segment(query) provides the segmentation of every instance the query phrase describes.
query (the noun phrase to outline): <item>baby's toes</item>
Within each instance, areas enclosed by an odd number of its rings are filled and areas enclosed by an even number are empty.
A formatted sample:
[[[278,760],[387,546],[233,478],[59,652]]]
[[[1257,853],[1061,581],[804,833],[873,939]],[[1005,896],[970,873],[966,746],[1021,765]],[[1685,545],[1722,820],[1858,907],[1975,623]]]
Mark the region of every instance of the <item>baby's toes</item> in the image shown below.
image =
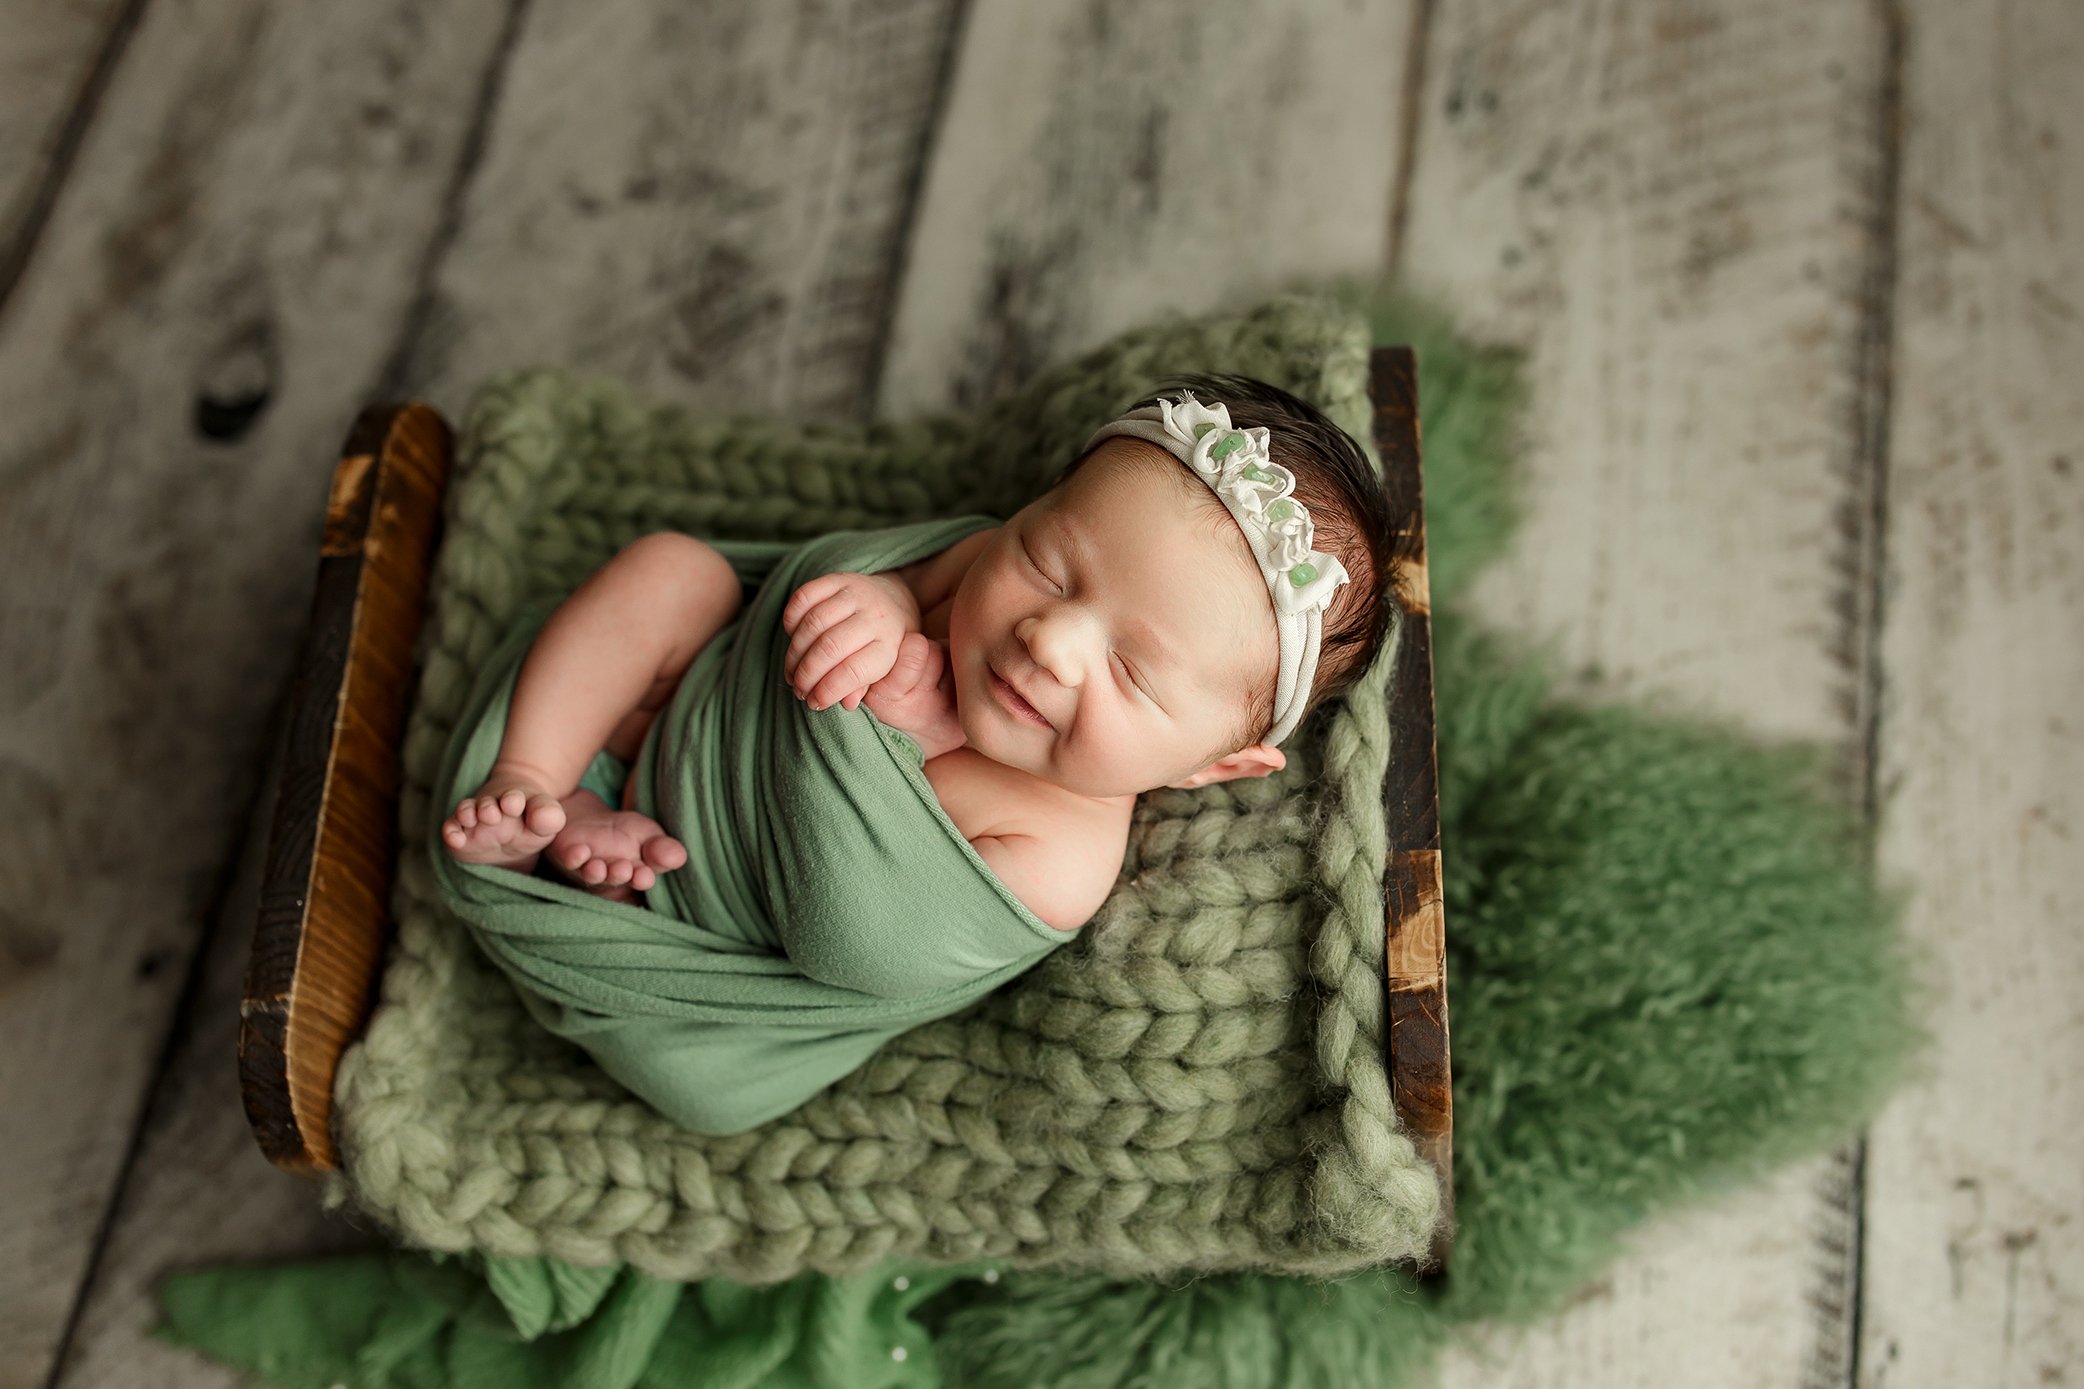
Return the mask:
[[[582,842],[553,841],[548,853],[554,863],[567,872],[577,872],[591,857],[591,848]]]
[[[497,826],[505,818],[501,809],[499,797],[488,795],[479,797],[474,801],[477,823],[486,826]]]
[[[688,854],[679,841],[670,836],[661,834],[645,842],[641,850],[642,863],[649,868],[669,871],[683,866],[687,862]]]
[[[535,793],[526,798],[522,813],[524,827],[531,833],[541,835],[555,835],[564,828],[567,818],[566,813],[557,799],[544,793]]]
[[[640,863],[634,866],[630,886],[640,891],[649,891],[656,883],[656,873],[647,865]]]
[[[606,885],[615,886],[629,884],[634,872],[634,867],[628,859],[617,859],[610,862],[605,879]]]
[[[475,827],[477,823],[475,798],[465,798],[457,806],[451,818],[451,822],[466,830]]]

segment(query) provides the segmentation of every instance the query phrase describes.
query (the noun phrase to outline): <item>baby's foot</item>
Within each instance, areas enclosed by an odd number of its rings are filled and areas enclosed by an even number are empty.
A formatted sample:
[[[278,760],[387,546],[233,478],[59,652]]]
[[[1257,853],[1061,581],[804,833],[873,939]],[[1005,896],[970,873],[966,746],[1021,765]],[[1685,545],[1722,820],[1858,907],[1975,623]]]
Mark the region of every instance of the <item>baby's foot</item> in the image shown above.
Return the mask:
[[[593,792],[581,789],[561,802],[567,821],[550,843],[544,856],[550,865],[579,886],[616,900],[627,901],[655,884],[657,873],[680,867],[687,862],[687,850],[652,818],[633,811],[615,810]]]
[[[441,835],[451,855],[459,861],[517,868],[524,872],[533,867],[535,858],[566,824],[566,813],[556,797],[529,780],[496,770],[475,795],[463,799],[442,826]]]

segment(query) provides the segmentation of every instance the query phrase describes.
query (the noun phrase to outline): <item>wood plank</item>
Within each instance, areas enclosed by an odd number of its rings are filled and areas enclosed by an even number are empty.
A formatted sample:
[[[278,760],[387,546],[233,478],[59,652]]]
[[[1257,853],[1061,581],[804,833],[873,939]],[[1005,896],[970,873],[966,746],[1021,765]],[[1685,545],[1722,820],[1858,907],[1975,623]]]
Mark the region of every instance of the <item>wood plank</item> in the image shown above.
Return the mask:
[[[979,404],[1061,359],[1165,312],[1198,313],[1259,297],[1307,275],[1374,274],[1382,268],[1403,114],[1397,86],[1412,20],[1409,0],[1369,0],[1334,10],[1243,0],[1180,7],[1105,3],[1078,7],[977,0],[954,81],[944,135],[935,149],[897,314],[881,404],[888,415]]]
[[[693,28],[673,0],[607,8],[561,0],[533,0],[515,37],[477,169],[457,199],[459,221],[429,272],[430,294],[406,321],[381,387],[333,385],[339,422],[295,460],[313,482],[313,525],[289,567],[307,585],[317,566],[318,509],[346,425],[365,398],[406,391],[460,410],[478,379],[501,368],[538,360],[609,373],[703,407],[855,415],[867,410],[894,292],[891,280],[959,17],[951,0],[861,0],[811,26],[779,6]],[[215,941],[207,981],[170,1068],[165,1102],[154,1109],[59,1388],[226,1386],[236,1381],[219,1367],[145,1338],[155,1315],[149,1292],[163,1272],[191,1264],[321,1251],[356,1235],[316,1215],[316,1188],[265,1167],[230,1082],[239,990],[250,931],[227,914],[236,949]],[[681,329],[700,319],[709,325],[694,351]],[[618,195],[590,206],[595,187]],[[224,1184],[226,1170],[259,1175]]]
[[[266,711],[277,697],[308,601],[331,455],[399,329],[462,145],[481,71],[499,39],[505,0],[477,0],[431,12],[409,2],[335,7],[294,22],[261,0],[203,0],[145,15],[0,326],[0,680],[0,792],[14,811],[0,825],[0,935],[7,942],[0,1053],[36,1062],[0,1068],[0,1286],[0,1385],[43,1384],[96,1239],[254,786]]]
[[[124,49],[135,5],[125,0],[80,0],[66,5],[14,5],[0,29],[0,304],[4,302],[69,167],[69,157],[98,104],[100,86]]]
[[[1638,703],[1710,713],[1764,733],[1860,743],[1856,614],[1862,548],[1860,387],[1867,284],[1876,253],[1878,123],[1887,49],[1877,10],[1777,0],[1741,7],[1670,0],[1631,6],[1530,6],[1499,0],[1442,0],[1431,21],[1400,269],[1451,306],[1471,332],[1524,346],[1529,354],[1528,520],[1512,553],[1472,587],[1474,608],[1498,626],[1561,637],[1561,651],[1600,691]],[[1847,1187],[1839,1160],[1824,1158],[1702,1209],[1671,1215],[1635,1233],[1630,1252],[1565,1315],[1524,1335],[1456,1349],[1442,1362],[1443,1385],[1744,1386],[1842,1382],[1846,1261]]]
[[[1946,989],[1936,1065],[1898,1097],[1870,1133],[1861,1384],[1899,1389],[1952,1385],[2035,1386],[2073,1383],[2084,1360],[2084,1014],[2084,892],[2076,875],[2084,820],[2084,492],[2084,126],[2077,118],[2076,75],[2084,69],[2084,10],[2064,0],[1994,0],[1964,8],[1916,0],[1905,7],[1906,43],[1882,609],[1879,866],[1919,887],[1908,919]]]
[[[870,410],[893,300],[893,274],[913,211],[921,145],[932,123],[957,34],[957,0],[852,0],[812,12],[765,5],[697,9],[655,0],[536,3],[455,240],[435,275],[433,304],[393,377],[456,418],[478,380],[504,367],[549,362],[613,376],[647,392],[706,410],[860,419]]]
[[[261,1154],[242,1110],[235,1057],[242,986],[265,871],[265,823],[282,785],[281,707],[270,720],[275,755],[252,807],[258,831],[249,835],[201,967],[199,986],[181,1021],[164,1083],[152,1096],[145,1120],[145,1143],[127,1178],[109,1240],[68,1352],[53,1384],[90,1389],[237,1389],[248,1382],[231,1368],[149,1338],[159,1318],[154,1288],[173,1269],[381,1247],[378,1233],[325,1215],[314,1183],[270,1165]]]

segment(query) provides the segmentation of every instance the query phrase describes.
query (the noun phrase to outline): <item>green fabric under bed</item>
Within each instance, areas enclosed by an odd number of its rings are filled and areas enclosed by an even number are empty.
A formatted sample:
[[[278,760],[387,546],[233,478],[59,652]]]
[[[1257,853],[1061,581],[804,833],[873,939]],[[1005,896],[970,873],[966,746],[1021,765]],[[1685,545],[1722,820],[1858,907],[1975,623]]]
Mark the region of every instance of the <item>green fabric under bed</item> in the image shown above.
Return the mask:
[[[1231,371],[1262,377],[1314,402],[1370,449],[1367,317],[1324,299],[1290,296],[1250,310],[1136,330],[1045,374],[976,415],[855,426],[693,418],[609,383],[544,370],[506,376],[480,392],[464,425],[406,740],[397,943],[366,1038],[344,1058],[335,1092],[344,1174],[332,1187],[413,1246],[633,1266],[659,1278],[773,1281],[806,1271],[857,1272],[893,1255],[1136,1274],[1192,1268],[1330,1274],[1421,1255],[1442,1212],[1437,1177],[1397,1127],[1382,1059],[1385,831],[1380,804],[1391,726],[1383,692],[1393,652],[1290,742],[1288,767],[1270,778],[1149,794],[1138,803],[1120,884],[1078,938],[979,1004],[904,1032],[866,1064],[793,1112],[742,1135],[709,1138],[677,1128],[620,1089],[578,1049],[543,1030],[436,897],[428,851],[436,763],[472,681],[517,613],[569,591],[625,542],[653,528],[768,541],[972,514],[1005,516],[1039,493],[1090,433],[1172,371]]]

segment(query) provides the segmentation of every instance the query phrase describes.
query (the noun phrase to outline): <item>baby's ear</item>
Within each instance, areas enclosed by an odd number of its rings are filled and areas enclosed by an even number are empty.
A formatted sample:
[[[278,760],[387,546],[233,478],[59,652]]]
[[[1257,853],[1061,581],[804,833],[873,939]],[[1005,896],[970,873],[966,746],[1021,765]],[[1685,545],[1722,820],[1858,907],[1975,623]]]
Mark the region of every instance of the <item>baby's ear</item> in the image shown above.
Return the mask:
[[[1285,767],[1285,754],[1278,749],[1262,742],[1249,746],[1216,761],[1188,777],[1168,784],[1174,788],[1185,789],[1246,777],[1262,777]]]

